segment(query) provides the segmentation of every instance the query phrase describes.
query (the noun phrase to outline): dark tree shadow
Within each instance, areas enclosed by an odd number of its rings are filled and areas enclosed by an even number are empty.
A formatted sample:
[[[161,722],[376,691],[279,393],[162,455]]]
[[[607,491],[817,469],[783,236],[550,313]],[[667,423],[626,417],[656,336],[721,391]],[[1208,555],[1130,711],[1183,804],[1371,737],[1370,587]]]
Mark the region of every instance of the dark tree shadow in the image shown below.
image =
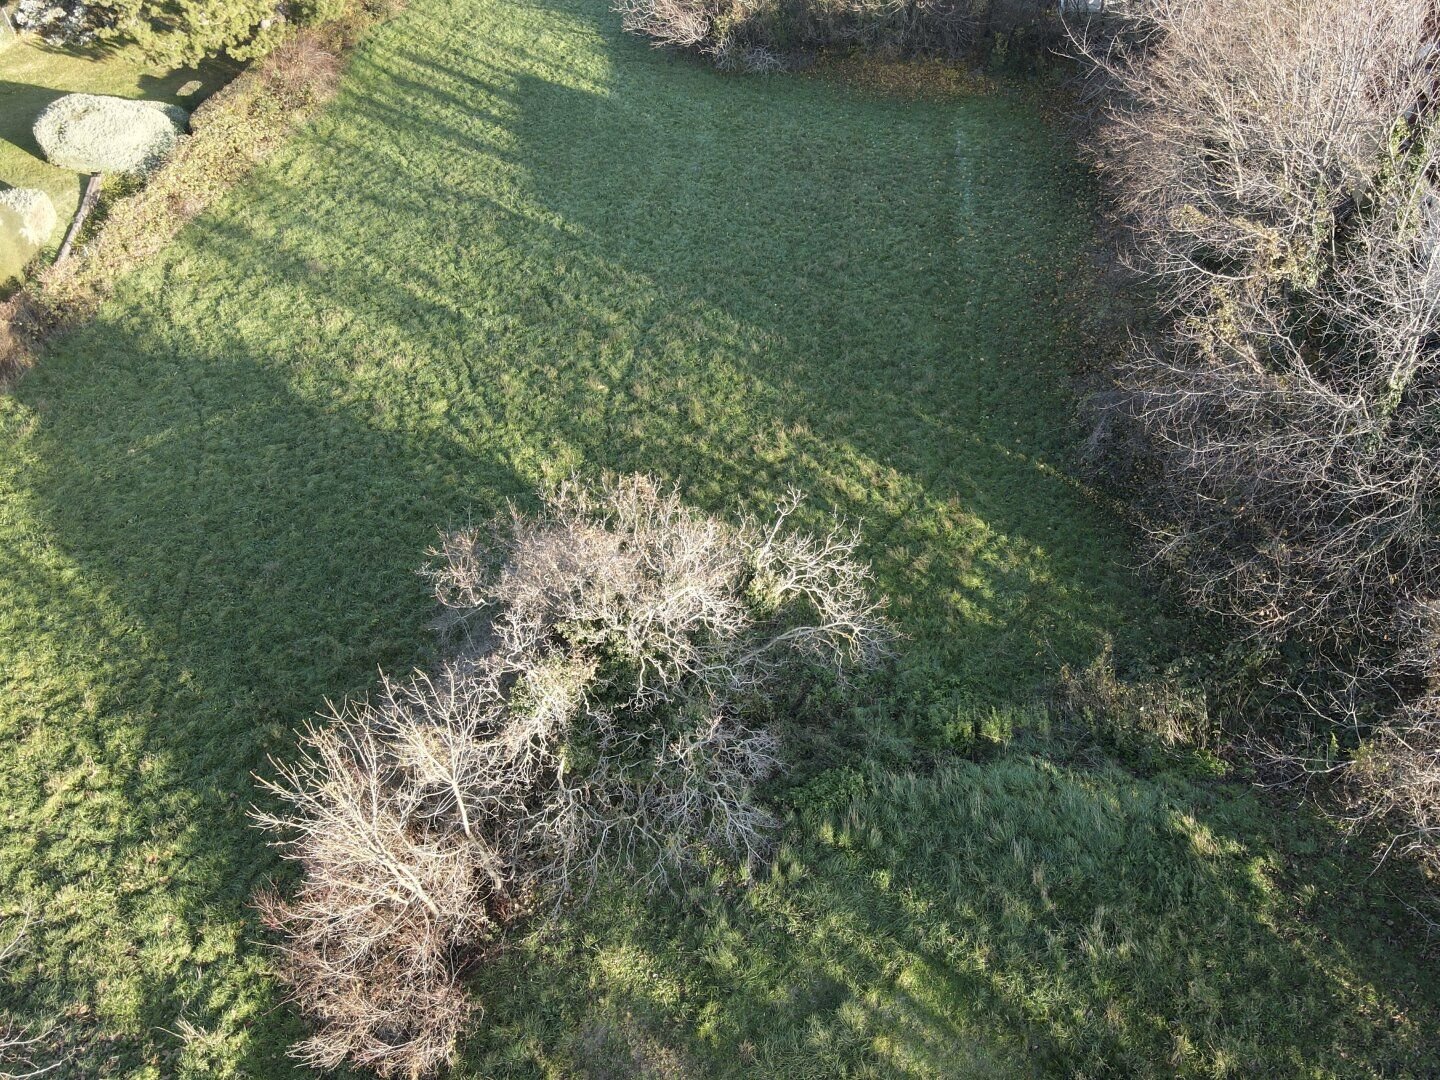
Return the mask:
[[[300,1029],[266,982],[255,978],[260,932],[247,905],[266,880],[288,874],[248,821],[256,772],[267,772],[266,756],[293,754],[293,728],[328,697],[366,690],[379,667],[399,674],[428,659],[429,602],[415,570],[440,525],[495,506],[526,487],[504,463],[376,430],[352,410],[306,401],[238,339],[198,341],[172,327],[133,328],[103,318],[51,351],[45,373],[21,385],[18,398],[38,416],[22,481],[62,544],[24,543],[0,552],[7,616],[0,635],[45,685],[21,682],[8,738],[29,752],[6,763],[7,792],[16,813],[45,827],[6,839],[9,895],[41,893],[72,899],[46,909],[26,993],[34,1001],[85,1000],[97,979],[134,1008],[100,1025],[141,1045],[174,1045],[182,1021],[221,1035],[243,1051],[242,1076],[289,1076],[284,1050]],[[99,1076],[107,1067],[107,1040],[76,1022],[82,1072]]]
[[[39,159],[44,160],[44,156],[33,136],[34,119],[53,101],[64,95],[62,91],[4,80],[0,80],[0,139]]]

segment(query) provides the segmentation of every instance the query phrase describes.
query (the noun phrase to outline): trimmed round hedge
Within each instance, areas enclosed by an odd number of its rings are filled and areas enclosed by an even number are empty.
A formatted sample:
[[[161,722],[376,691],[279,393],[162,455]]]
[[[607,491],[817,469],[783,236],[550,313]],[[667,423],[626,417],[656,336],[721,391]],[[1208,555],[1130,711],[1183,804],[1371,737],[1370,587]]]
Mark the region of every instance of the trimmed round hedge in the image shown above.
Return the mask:
[[[57,224],[57,213],[49,195],[42,190],[15,188],[0,191],[0,242],[14,242],[19,246],[37,248],[44,245],[52,236]]]
[[[188,122],[188,114],[176,105],[95,95],[73,94],[56,99],[39,114],[34,126],[34,137],[50,163],[82,173],[143,173],[152,168],[171,151]]]

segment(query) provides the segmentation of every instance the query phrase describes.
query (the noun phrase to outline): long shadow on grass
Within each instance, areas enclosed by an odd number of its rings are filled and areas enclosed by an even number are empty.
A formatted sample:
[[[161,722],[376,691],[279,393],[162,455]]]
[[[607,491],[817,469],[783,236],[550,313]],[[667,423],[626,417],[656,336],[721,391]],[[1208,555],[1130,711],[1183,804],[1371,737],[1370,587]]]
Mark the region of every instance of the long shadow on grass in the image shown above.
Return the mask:
[[[554,936],[529,939],[482,982],[489,1019],[472,1048],[474,1075],[522,1075],[542,1062],[566,1075],[879,1076],[1429,1075],[1438,1066],[1429,1032],[1436,1013],[1423,971],[1377,932],[1396,907],[1354,895],[1364,871],[1328,858],[1290,869],[1254,798],[1232,788],[1207,789],[1174,779],[1142,780],[1110,765],[1078,769],[1017,754],[984,765],[960,764],[926,776],[881,776],[870,794],[832,809],[806,809],[760,882],[744,894],[704,883],[648,905],[618,884]]]
[[[343,406],[299,399],[276,368],[230,337],[202,341],[167,326],[131,327],[104,320],[63,342],[7,411],[7,542],[0,546],[0,647],[16,666],[4,679],[7,807],[3,875],[7,905],[37,908],[34,961],[6,991],[31,1010],[65,1012],[84,1075],[121,1075],[161,1061],[164,1075],[290,1076],[283,1051],[301,1030],[266,978],[249,903],[258,887],[283,869],[246,818],[267,755],[293,755],[293,728],[328,697],[366,689],[379,666],[399,674],[426,657],[426,591],[413,572],[439,525],[520,490],[507,465],[468,457],[463,478],[444,472],[454,461],[422,440],[388,437]],[[186,1025],[208,1034],[180,1053]]]
[[[44,156],[33,136],[33,125],[40,112],[55,100],[64,95],[62,91],[0,79],[0,100],[4,105],[4,118],[0,122],[0,140],[8,141],[28,153],[42,160]]]
[[[817,508],[865,518],[870,550],[918,643],[913,652],[978,684],[975,696],[1001,703],[1034,689],[1038,655],[1081,660],[1109,633],[1137,642],[1168,636],[1158,609],[1141,601],[1114,524],[1064,472],[1067,416],[1060,355],[1065,271],[1077,256],[1076,229],[1059,165],[1015,178],[989,141],[955,152],[955,128],[934,111],[888,108],[896,133],[880,147],[828,135],[854,110],[885,116],[885,105],[833,101],[813,86],[778,103],[734,83],[689,80],[658,115],[636,103],[623,82],[604,93],[550,82],[482,57],[464,70],[409,53],[360,60],[375,78],[344,101],[350,123],[325,135],[336,169],[352,179],[332,204],[303,206],[312,189],[278,194],[259,210],[258,234],[232,230],[226,240],[235,257],[305,213],[315,222],[295,255],[326,259],[317,241],[360,213],[393,221],[394,237],[373,237],[346,267],[330,298],[445,342],[446,394],[464,394],[467,409],[453,413],[459,439],[511,438],[548,443],[557,459],[574,465],[653,469],[683,481],[692,497],[718,507],[738,499],[757,507],[789,483],[809,491]],[[413,127],[414,104],[425,91],[436,104],[422,142],[468,167],[425,172],[418,143],[386,142],[402,167],[365,173],[376,141]],[[1027,151],[1040,159],[1057,151],[1022,110],[997,104],[1014,118]],[[915,201],[934,214],[932,231],[917,229]],[[478,412],[493,430],[463,427]]]

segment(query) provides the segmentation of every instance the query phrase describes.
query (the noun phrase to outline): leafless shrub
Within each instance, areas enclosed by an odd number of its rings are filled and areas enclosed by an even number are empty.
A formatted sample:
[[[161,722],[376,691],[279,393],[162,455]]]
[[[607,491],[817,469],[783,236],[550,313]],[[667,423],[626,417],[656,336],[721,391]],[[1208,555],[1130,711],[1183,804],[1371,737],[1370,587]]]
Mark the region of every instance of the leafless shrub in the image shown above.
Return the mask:
[[[314,1067],[331,1069],[347,1059],[388,1076],[419,1076],[448,1063],[471,1008],[454,975],[460,951],[483,940],[490,928],[489,900],[505,882],[500,860],[481,834],[466,834],[464,813],[442,813],[465,762],[465,750],[452,750],[475,719],[468,700],[433,701],[422,688],[386,682],[377,699],[334,710],[327,725],[306,727],[296,761],[277,764],[278,779],[262,783],[287,806],[283,814],[256,813],[259,825],[280,832],[288,855],[300,862],[305,875],[293,898],[265,894],[259,904],[264,923],[286,936],[280,952],[280,973],[304,1008],[320,1025],[315,1034],[295,1048],[297,1056]]]
[[[1399,716],[1372,735],[1345,773],[1356,822],[1379,827],[1386,835],[1381,857],[1393,853],[1417,859],[1433,875],[1440,879],[1440,696],[1431,694],[1408,706]]]
[[[895,55],[967,55],[995,48],[1003,51],[1024,38],[1034,52],[1043,53],[1059,41],[1060,18],[1051,0],[735,0],[616,0],[624,30],[650,39],[658,47],[687,49],[706,56],[724,70],[769,72],[784,68],[786,54],[835,47],[854,47]]]
[[[662,882],[709,851],[750,860],[765,847],[773,819],[755,797],[755,785],[779,769],[778,740],[764,727],[771,702],[803,666],[841,673],[879,661],[892,639],[855,552],[859,538],[835,525],[818,535],[788,529],[799,498],[785,500],[773,521],[729,524],[695,511],[649,477],[627,477],[590,488],[571,482],[549,495],[536,516],[519,512],[445,537],[426,572],[442,605],[441,629],[453,656],[437,675],[383,683],[376,697],[341,707],[302,734],[302,754],[264,785],[286,808],[255,815],[303,866],[303,880],[292,898],[262,897],[262,916],[284,936],[279,971],[319,1029],[296,1052],[317,1068],[349,1060],[393,1076],[426,1074],[447,1063],[473,1008],[456,982],[460,965],[497,931],[514,898],[548,888],[558,903],[592,881],[606,859],[630,869],[642,883]]]
[[[1380,728],[1351,763],[1266,741],[1262,757],[1276,775],[1345,775],[1356,819],[1386,823],[1396,839],[1387,848],[1436,857],[1433,705],[1422,689],[1440,674],[1435,621],[1424,616],[1440,595],[1440,545],[1434,494],[1440,490],[1440,431],[1433,422],[1440,382],[1440,158],[1434,136],[1439,20],[1432,0],[1136,0],[1123,33],[1078,42],[1111,92],[1110,119],[1097,148],[1134,239],[1135,260],[1158,284],[1170,318],[1167,334],[1140,344],[1120,373],[1120,406],[1147,434],[1156,459],[1157,553],[1175,567],[1198,605],[1244,619],[1264,640],[1304,640],[1318,661],[1289,681],[1300,709],[1361,738]]]
[[[719,4],[714,0],[617,0],[615,9],[621,16],[623,29],[627,32],[650,38],[656,46],[687,49],[700,46],[710,37],[714,22],[719,13]]]
[[[869,571],[853,559],[858,537],[835,527],[819,535],[787,531],[799,498],[786,500],[768,525],[751,518],[735,527],[686,507],[675,493],[642,476],[611,481],[594,491],[573,482],[560,486],[536,518],[514,512],[505,526],[466,530],[446,537],[429,572],[445,612],[440,624],[483,671],[496,671],[530,707],[514,710],[503,734],[505,775],[540,793],[517,818],[525,863],[537,878],[566,892],[580,879],[591,879],[605,854],[618,855],[643,881],[660,881],[708,844],[749,858],[761,848],[770,820],[750,791],[778,766],[775,739],[749,720],[803,662],[842,672],[878,662],[890,638],[869,588]]]

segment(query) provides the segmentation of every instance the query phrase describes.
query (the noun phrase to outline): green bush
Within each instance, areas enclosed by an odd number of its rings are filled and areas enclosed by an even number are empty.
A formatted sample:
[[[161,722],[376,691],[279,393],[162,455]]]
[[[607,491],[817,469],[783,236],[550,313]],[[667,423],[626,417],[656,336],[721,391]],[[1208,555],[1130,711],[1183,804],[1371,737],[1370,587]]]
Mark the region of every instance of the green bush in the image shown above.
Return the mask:
[[[152,63],[169,68],[194,65],[208,57],[223,54],[244,62],[266,56],[298,26],[318,26],[345,16],[352,0],[292,0],[284,5],[273,0],[23,0],[15,14],[16,24],[41,35],[49,44],[77,46],[97,43],[133,45]]]
[[[85,94],[71,94],[55,100],[41,112],[34,125],[35,138],[50,163],[86,174],[104,173],[140,174],[149,171],[172,151],[189,118],[178,106]]]

